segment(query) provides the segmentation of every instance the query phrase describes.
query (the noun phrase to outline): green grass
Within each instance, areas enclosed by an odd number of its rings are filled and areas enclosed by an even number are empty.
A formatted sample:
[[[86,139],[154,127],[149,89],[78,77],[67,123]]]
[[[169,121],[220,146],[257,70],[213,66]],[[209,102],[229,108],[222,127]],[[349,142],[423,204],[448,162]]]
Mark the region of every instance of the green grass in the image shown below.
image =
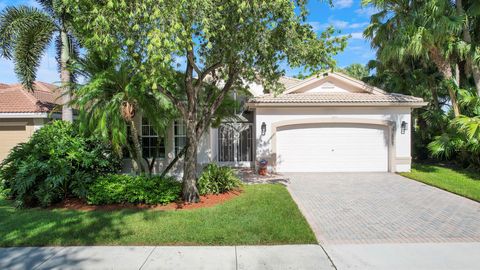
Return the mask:
[[[271,184],[246,186],[242,195],[223,204],[208,208],[176,211],[134,210],[102,211],[84,211],[57,209],[53,210],[43,209],[15,209],[11,202],[0,198],[0,246],[50,246],[73,245],[192,245],[287,244],[316,243],[315,236],[285,187]]]
[[[442,189],[480,202],[480,173],[467,170],[449,168],[435,165],[414,164],[411,173],[401,173],[402,176],[428,184]]]

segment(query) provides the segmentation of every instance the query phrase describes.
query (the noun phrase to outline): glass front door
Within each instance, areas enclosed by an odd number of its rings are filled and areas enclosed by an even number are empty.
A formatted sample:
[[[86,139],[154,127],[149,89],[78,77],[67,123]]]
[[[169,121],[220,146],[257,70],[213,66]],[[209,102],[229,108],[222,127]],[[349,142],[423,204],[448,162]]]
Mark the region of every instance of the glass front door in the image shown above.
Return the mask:
[[[218,147],[219,151],[218,156],[219,162],[248,162],[252,161],[253,148],[252,137],[253,132],[252,123],[226,123],[221,125],[218,129]]]

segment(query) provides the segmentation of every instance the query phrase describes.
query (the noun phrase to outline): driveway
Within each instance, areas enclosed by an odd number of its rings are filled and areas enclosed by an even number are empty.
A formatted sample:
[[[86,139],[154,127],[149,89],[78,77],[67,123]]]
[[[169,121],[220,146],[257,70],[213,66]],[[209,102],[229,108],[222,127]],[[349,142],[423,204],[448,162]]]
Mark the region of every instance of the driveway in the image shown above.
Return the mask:
[[[419,265],[424,266],[416,269],[475,269],[480,263],[480,204],[476,202],[430,186],[390,173],[290,173],[285,175],[290,179],[289,190],[310,224],[318,239],[339,269],[346,268],[399,269],[406,268],[413,269]]]

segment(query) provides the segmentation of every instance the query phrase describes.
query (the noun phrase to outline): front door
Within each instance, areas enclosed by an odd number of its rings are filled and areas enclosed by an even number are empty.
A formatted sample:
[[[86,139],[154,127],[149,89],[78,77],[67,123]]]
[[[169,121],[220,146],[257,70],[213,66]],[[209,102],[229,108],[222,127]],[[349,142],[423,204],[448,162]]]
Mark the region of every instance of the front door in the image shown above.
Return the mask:
[[[252,160],[253,153],[252,130],[252,123],[223,123],[218,129],[218,162],[227,163],[235,165],[249,164]]]

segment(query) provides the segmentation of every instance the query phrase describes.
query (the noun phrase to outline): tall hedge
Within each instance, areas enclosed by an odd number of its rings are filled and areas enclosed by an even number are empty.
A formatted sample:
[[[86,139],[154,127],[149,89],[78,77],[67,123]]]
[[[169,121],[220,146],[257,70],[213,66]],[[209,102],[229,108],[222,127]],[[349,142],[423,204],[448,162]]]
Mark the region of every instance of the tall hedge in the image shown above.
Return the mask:
[[[71,123],[62,121],[53,121],[35,132],[28,142],[20,144],[13,148],[9,155],[0,165],[0,178],[2,182],[3,188],[7,190],[7,195],[15,200],[18,207],[39,205],[45,207],[71,196],[85,199],[89,185],[99,176],[108,173],[116,172],[120,167],[120,159],[114,152],[109,144],[96,138],[87,138],[80,135]]]

